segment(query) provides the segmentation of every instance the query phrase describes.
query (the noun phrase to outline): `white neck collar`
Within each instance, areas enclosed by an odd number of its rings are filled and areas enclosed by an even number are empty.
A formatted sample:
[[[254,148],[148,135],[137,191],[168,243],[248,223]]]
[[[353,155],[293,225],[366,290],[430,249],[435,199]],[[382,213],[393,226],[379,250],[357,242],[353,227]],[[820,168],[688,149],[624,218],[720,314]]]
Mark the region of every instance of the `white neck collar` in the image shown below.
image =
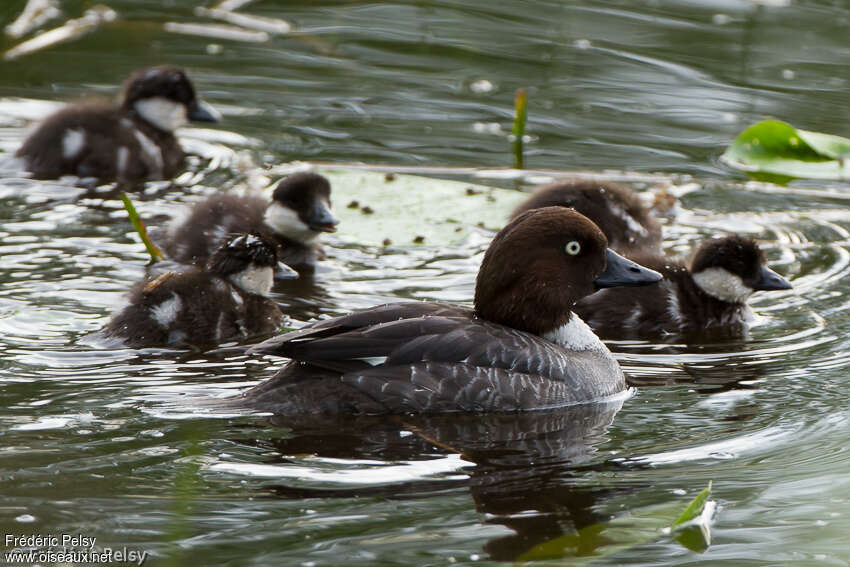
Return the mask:
[[[595,333],[591,329],[578,315],[572,312],[569,320],[564,325],[546,333],[542,337],[559,345],[565,349],[574,351],[593,350],[608,352],[608,349]]]

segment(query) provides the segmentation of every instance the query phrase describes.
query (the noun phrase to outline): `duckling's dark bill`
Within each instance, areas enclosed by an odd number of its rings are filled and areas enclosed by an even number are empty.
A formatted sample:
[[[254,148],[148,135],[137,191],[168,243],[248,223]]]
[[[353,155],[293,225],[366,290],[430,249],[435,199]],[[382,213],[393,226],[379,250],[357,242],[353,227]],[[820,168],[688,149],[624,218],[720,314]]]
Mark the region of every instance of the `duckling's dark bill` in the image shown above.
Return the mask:
[[[784,278],[766,266],[762,266],[759,274],[759,278],[752,288],[757,291],[784,290],[791,289],[792,285]]]
[[[218,122],[222,116],[220,114],[215,108],[203,101],[198,101],[190,108],[187,118],[192,121],[207,122]]]
[[[594,280],[594,284],[597,289],[620,286],[637,286],[646,285],[658,282],[662,279],[662,274],[638,264],[621,256],[609,248],[606,251],[606,269],[599,277]]]
[[[308,225],[311,230],[318,232],[326,232],[331,233],[336,232],[336,224],[322,224],[312,223]]]
[[[326,204],[320,201],[313,206],[308,215],[307,222],[309,229],[320,232],[335,232],[339,220],[335,217]]]
[[[286,264],[282,262],[278,262],[274,277],[275,279],[280,281],[285,280],[291,280],[299,278],[299,273],[295,270]]]

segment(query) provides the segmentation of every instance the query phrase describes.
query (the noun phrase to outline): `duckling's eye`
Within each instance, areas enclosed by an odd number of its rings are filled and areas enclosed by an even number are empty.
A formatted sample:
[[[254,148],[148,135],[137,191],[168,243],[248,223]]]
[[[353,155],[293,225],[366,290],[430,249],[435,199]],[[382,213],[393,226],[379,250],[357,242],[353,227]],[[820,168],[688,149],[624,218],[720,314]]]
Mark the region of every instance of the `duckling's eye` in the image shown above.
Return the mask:
[[[570,241],[565,245],[565,250],[569,255],[574,256],[578,255],[581,250],[581,244],[577,241]]]

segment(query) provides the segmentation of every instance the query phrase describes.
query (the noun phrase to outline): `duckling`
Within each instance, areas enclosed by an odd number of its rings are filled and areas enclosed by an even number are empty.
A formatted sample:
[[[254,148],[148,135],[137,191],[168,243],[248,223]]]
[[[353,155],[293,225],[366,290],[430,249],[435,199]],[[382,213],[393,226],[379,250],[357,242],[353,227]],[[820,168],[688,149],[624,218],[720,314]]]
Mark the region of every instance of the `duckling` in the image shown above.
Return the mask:
[[[689,267],[660,255],[649,253],[630,253],[629,258],[663,274],[664,279],[659,285],[626,291],[606,289],[584,298],[576,304],[575,310],[602,338],[648,338],[705,333],[737,336],[745,334],[753,317],[746,300],[756,291],[786,290],[792,287],[786,279],[767,267],[764,253],[753,239],[737,234],[705,241],[700,245]]]
[[[572,208],[591,219],[605,234],[612,249],[622,252],[636,250],[660,252],[662,233],[661,225],[633,192],[627,187],[620,184],[581,180],[554,183],[540,188],[513,211],[511,219],[527,210],[548,206],[562,206]]]
[[[164,66],[135,71],[126,82],[119,104],[87,102],[70,105],[49,116],[30,134],[16,153],[36,179],[51,179],[66,175],[97,178],[102,181],[116,180],[129,182],[171,178],[183,168],[184,153],[174,134],[175,130],[191,121],[213,122],[218,120],[218,113],[210,106],[197,98],[192,84],[182,69]]]
[[[136,285],[130,292],[129,305],[116,315],[103,330],[104,336],[121,338],[129,346],[140,347],[218,342],[271,333],[280,327],[283,315],[278,306],[268,296],[273,280],[273,273],[278,264],[274,244],[260,236],[252,234],[241,234],[225,241],[210,258],[205,269],[192,267],[184,271],[170,271]],[[289,277],[298,277],[294,271],[283,266]]]
[[[214,195],[194,205],[186,217],[173,222],[168,228],[161,246],[169,257],[179,262],[203,265],[225,235],[235,232],[256,232],[276,243],[280,260],[300,273],[308,273],[314,270],[317,262],[325,257],[317,238],[323,233],[334,232],[339,221],[331,211],[330,184],[326,178],[315,173],[304,172],[291,175],[280,181],[273,193],[271,201],[259,196],[245,196],[229,193]]]

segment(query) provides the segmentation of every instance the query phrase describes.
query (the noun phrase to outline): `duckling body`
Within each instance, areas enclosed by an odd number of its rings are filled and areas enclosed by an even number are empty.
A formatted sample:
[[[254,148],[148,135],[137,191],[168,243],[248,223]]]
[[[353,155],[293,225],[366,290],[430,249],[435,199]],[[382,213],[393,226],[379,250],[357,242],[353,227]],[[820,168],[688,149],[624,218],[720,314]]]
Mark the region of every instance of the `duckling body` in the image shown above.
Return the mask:
[[[97,178],[102,181],[139,181],[170,178],[181,170],[185,156],[173,131],[190,120],[217,121],[216,113],[207,105],[196,98],[193,86],[182,70],[171,67],[157,67],[136,72],[127,81],[121,103],[117,105],[106,103],[85,103],[70,105],[49,116],[28,137],[16,153],[35,178],[50,179],[66,175]]]
[[[626,186],[613,183],[579,180],[554,183],[540,188],[516,208],[511,219],[527,210],[548,206],[560,206],[572,208],[593,221],[605,234],[612,249],[622,252],[633,251],[647,251],[660,252],[662,237],[661,225],[633,191]]]
[[[216,253],[205,270],[193,267],[181,272],[170,271],[136,285],[130,292],[129,305],[114,317],[103,331],[106,336],[122,338],[129,347],[211,343],[271,333],[279,327],[284,317],[279,308],[268,296],[277,262],[273,245],[253,235],[241,235],[225,243]]]
[[[175,261],[200,265],[205,263],[216,246],[231,233],[254,232],[275,243],[280,261],[302,273],[314,270],[316,264],[324,255],[318,237],[325,232],[334,232],[338,221],[330,211],[330,185],[324,177],[311,173],[300,173],[289,176],[278,184],[270,201],[264,197],[232,194],[216,194],[194,205],[187,216],[171,225],[163,243],[164,251]]]
[[[603,290],[576,303],[575,310],[597,333],[606,338],[649,338],[673,335],[694,335],[710,332],[715,334],[736,336],[745,333],[753,316],[746,301],[754,291],[786,290],[792,288],[790,283],[767,267],[764,253],[752,239],[736,235],[706,241],[701,244],[690,266],[657,254],[645,253],[629,254],[630,258],[663,274],[665,278],[659,285],[620,293],[615,289]]]

